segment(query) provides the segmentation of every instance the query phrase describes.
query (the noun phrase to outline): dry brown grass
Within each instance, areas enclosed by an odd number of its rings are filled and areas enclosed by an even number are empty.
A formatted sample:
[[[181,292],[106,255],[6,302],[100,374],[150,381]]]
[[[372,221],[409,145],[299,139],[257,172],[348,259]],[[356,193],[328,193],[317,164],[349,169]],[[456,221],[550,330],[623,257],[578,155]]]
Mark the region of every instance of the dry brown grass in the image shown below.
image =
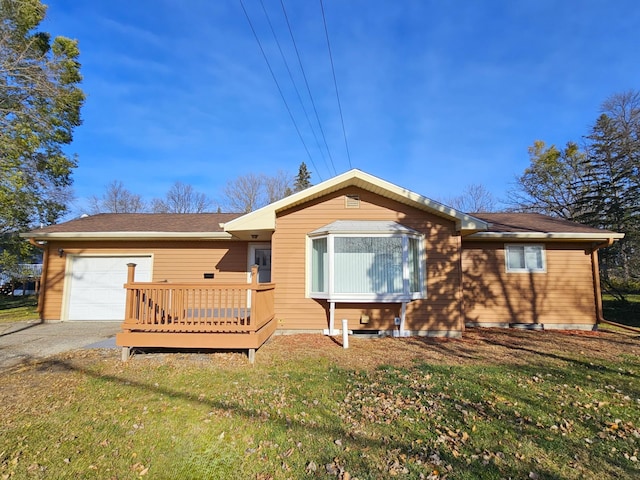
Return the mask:
[[[341,339],[311,334],[273,337],[258,353],[258,362],[262,364],[272,364],[280,362],[294,362],[298,359],[311,357],[324,358],[347,368],[370,369],[381,365],[406,366],[418,361],[442,365],[519,364],[529,364],[537,358],[545,357],[557,359],[582,357],[613,361],[622,353],[640,355],[640,342],[637,336],[607,331],[596,332],[578,331],[525,331],[509,329],[487,329],[476,328],[466,330],[462,339],[425,337],[364,339],[349,338],[349,349],[342,349]]]
[[[137,354],[127,363],[121,362],[119,349],[80,350],[21,365],[0,374],[0,478],[137,478],[146,473],[152,478],[230,478],[231,472],[244,478],[280,478],[321,477],[332,470],[358,473],[358,478],[419,477],[472,479],[484,474],[497,478],[638,478],[637,423],[639,338],[615,332],[537,332],[491,329],[470,329],[462,339],[402,338],[350,339],[350,349],[343,349],[339,340],[317,335],[275,336],[260,349],[253,367],[243,352],[158,352]]]

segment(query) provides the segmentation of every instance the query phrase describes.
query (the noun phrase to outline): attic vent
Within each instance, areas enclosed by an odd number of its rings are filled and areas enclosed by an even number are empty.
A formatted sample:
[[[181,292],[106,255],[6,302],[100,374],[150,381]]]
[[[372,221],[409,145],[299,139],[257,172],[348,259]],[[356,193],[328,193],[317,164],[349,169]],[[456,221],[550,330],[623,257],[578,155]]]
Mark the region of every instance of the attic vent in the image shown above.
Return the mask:
[[[346,195],[345,198],[345,208],[359,208],[360,206],[360,200],[359,195],[355,195],[351,194],[353,195]]]

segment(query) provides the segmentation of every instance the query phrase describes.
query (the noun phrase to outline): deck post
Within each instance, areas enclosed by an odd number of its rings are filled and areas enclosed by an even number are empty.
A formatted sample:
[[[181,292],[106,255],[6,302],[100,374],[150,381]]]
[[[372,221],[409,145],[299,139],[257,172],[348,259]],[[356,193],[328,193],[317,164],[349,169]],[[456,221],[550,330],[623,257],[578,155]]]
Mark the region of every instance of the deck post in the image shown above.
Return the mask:
[[[125,304],[125,323],[133,316],[133,307],[132,303],[131,292],[128,287],[126,291]],[[128,263],[127,265],[128,269],[127,274],[127,284],[133,283],[135,280],[135,273],[136,263]],[[124,357],[124,351],[123,354]]]
[[[122,347],[121,357],[121,361],[124,362],[125,362],[129,359],[130,355],[130,347]]]
[[[135,278],[135,269],[137,265],[138,264],[132,263],[128,263],[127,265],[128,269],[127,278],[127,283],[131,283],[134,282]]]
[[[257,301],[257,292],[256,290],[258,286],[258,265],[253,265],[251,268],[251,280],[250,303],[251,312],[250,315],[250,324],[254,326],[258,324],[259,321]]]
[[[248,349],[248,357],[250,365],[255,363],[255,356],[256,350],[255,348],[252,348]]]

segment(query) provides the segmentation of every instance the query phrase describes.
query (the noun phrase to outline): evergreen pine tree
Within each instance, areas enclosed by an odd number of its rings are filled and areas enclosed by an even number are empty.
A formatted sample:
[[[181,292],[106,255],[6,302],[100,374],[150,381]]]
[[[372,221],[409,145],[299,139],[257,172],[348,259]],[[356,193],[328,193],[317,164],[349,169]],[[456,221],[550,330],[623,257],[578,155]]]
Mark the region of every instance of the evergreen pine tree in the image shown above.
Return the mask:
[[[294,192],[300,191],[312,186],[310,180],[311,174],[308,170],[304,161],[300,165],[298,173],[295,179],[294,186]]]
[[[592,226],[625,233],[625,238],[615,243],[612,247],[601,252],[601,267],[605,282],[613,275],[627,282],[635,278],[640,278],[640,261],[638,257],[640,242],[640,93],[625,93],[612,96],[603,106],[604,113],[598,118],[587,138],[587,154],[585,159],[584,194],[580,201],[582,214],[577,220]]]

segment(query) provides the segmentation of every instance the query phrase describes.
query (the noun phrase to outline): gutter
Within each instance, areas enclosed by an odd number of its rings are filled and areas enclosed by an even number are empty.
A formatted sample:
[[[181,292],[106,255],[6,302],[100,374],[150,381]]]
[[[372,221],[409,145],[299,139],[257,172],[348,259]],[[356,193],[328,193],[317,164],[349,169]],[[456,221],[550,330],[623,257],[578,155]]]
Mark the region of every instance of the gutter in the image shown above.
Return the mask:
[[[31,237],[39,239],[44,241],[49,240],[63,240],[67,241],[90,240],[178,240],[229,240],[233,238],[231,234],[224,232],[58,232],[44,233],[28,232],[24,234],[19,235],[24,238]]]
[[[509,239],[514,240],[518,239],[523,240],[545,240],[595,242],[600,242],[594,248],[598,248],[611,245],[615,239],[623,238],[625,234],[621,234],[608,232],[600,234],[596,233],[585,233],[577,232],[575,233],[565,232],[477,232],[466,237],[466,239],[473,240],[500,240]]]

